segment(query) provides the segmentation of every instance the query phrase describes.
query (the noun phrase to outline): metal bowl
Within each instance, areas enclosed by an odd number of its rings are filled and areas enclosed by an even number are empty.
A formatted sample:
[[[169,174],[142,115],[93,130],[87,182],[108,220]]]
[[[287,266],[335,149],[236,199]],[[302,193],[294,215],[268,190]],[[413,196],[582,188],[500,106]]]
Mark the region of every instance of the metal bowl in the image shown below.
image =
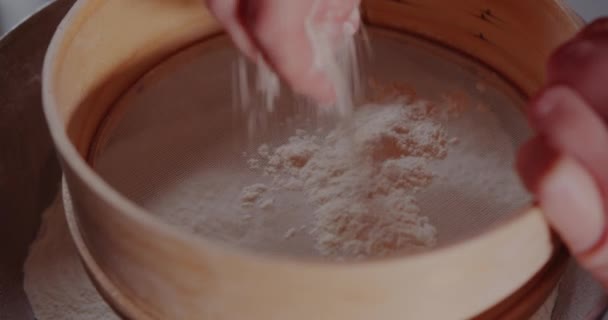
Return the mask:
[[[0,209],[0,311],[0,319],[35,319],[23,288],[23,265],[28,249],[38,230],[42,211],[53,201],[59,190],[61,171],[42,111],[41,98],[41,70],[46,48],[59,22],[74,2],[70,0],[58,0],[41,9],[17,27],[0,39]]]

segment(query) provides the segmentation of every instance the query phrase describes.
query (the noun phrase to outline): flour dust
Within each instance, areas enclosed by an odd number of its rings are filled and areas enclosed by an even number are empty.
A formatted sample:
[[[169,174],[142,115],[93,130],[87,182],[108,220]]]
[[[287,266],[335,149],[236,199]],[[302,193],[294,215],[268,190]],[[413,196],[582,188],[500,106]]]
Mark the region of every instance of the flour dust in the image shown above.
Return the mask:
[[[389,105],[370,104],[357,109],[353,115],[328,132],[310,132],[299,130],[283,144],[278,146],[260,145],[257,156],[249,159],[251,169],[271,179],[270,186],[255,184],[244,188],[240,199],[244,206],[265,195],[269,199],[276,200],[282,191],[298,192],[314,210],[310,213],[314,222],[311,233],[316,240],[316,248],[321,255],[338,259],[375,257],[414,251],[430,247],[436,243],[436,229],[422,213],[417,203],[416,194],[433,181],[434,176],[427,166],[429,162],[446,158],[448,137],[439,119],[440,114],[430,103],[422,102],[408,105],[398,100]]]
[[[55,202],[43,215],[43,221],[37,238],[31,247],[24,268],[24,286],[35,315],[38,320],[52,320],[56,319],[69,320],[116,320],[120,319],[104,301],[98,293],[81,264],[76,247],[71,238],[66,221],[61,196]]]

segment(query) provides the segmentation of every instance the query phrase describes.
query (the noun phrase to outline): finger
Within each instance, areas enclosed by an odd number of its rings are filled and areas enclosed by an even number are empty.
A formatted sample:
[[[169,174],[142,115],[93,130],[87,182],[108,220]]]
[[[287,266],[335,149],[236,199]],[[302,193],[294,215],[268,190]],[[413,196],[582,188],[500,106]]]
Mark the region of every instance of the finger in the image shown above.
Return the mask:
[[[548,65],[548,80],[550,85],[565,85],[577,92],[604,120],[608,120],[608,91],[605,87],[608,83],[608,18],[604,18],[591,24],[579,33],[575,38],[558,49],[551,58]]]
[[[604,196],[608,195],[608,131],[605,124],[591,107],[574,91],[564,86],[550,87],[540,94],[538,98],[532,101],[529,111],[531,123],[547,140],[550,145],[560,151],[574,158],[582,164],[593,176],[602,190]]]
[[[206,0],[208,8],[215,17],[224,27],[226,31],[230,36],[236,47],[246,56],[251,59],[255,59],[257,55],[257,51],[253,42],[240,21],[240,13],[239,0]]]
[[[316,1],[319,5],[316,12],[318,18],[328,21],[335,21],[342,22],[347,20],[352,17],[353,11],[357,10],[361,0],[319,0]]]
[[[605,226],[605,219],[601,197],[594,180],[581,165],[571,158],[562,155],[556,162],[539,184],[537,193],[540,206],[548,221],[559,234],[574,255],[587,258],[604,234]],[[604,263],[608,266],[608,260]]]
[[[606,219],[603,209],[602,200],[595,181],[581,165],[570,157],[559,155],[547,142],[541,135],[531,140],[522,147],[518,157],[517,166],[527,188],[536,194],[542,211],[552,228],[556,230],[574,256],[589,270],[593,272],[604,284],[608,284],[608,252],[606,228]]]
[[[361,14],[359,9],[359,5],[357,4],[356,6],[351,12],[349,16],[344,25],[344,33],[347,35],[351,35],[355,34],[360,27],[361,25]]]
[[[312,17],[309,17],[311,22],[319,26],[324,26],[326,33],[328,30],[333,41],[338,41],[343,40],[344,35],[352,35],[360,27],[360,15],[359,8],[360,0],[317,0],[313,8]]]
[[[314,54],[306,29],[306,20],[313,7],[313,1],[260,1],[247,20],[248,25],[258,45],[262,50],[267,61],[295,92],[323,101],[332,101],[334,97],[333,86],[323,71],[314,68]]]
[[[307,27],[308,19],[322,19],[331,17],[326,13],[322,17],[318,18],[315,12],[325,12],[315,7],[317,1],[308,0],[302,1],[265,0],[257,2],[256,8],[250,11],[250,16],[246,19],[246,23],[258,45],[262,50],[267,61],[277,72],[296,92],[316,99],[322,102],[328,103],[335,100],[335,94],[334,87],[324,69],[316,67],[318,63],[308,32]],[[334,16],[345,19],[336,23],[342,26],[351,14],[353,7],[348,10],[342,10],[349,13],[339,13]],[[341,2],[343,6],[358,3],[358,1],[349,0]],[[328,2],[320,1],[319,5],[329,5]]]

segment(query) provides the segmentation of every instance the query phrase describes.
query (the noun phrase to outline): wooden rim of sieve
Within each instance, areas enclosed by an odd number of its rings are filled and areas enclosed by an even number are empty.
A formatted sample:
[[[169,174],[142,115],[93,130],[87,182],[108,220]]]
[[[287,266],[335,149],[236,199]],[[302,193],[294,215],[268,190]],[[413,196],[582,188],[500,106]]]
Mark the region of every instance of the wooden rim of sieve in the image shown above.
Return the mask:
[[[562,247],[556,250],[556,254],[549,260],[545,266],[524,285],[509,296],[490,308],[475,316],[473,320],[520,319],[527,319],[537,312],[556,288],[566,267],[569,256],[565,249]],[[69,214],[73,211],[64,180],[63,200],[68,224],[84,264],[84,268],[91,279],[94,286],[103,298],[117,315],[124,319],[138,319],[148,317],[139,308],[115,287],[108,277],[95,262],[84,243],[73,216]]]
[[[182,232],[161,222],[111,188],[83,160],[97,127],[116,98],[141,75],[166,57],[190,44],[218,33],[220,29],[199,0],[166,1],[81,0],[76,3],[55,34],[46,56],[43,77],[44,109],[53,139],[61,158],[68,188],[74,203],[72,230],[83,258],[88,266],[97,265],[117,292],[108,294],[124,295],[140,311],[151,318],[178,318],[193,314],[212,316],[221,310],[226,318],[267,319],[288,314],[290,319],[307,319],[312,315],[334,319],[405,318],[467,318],[482,312],[519,289],[547,264],[554,252],[551,232],[538,209],[525,210],[507,222],[472,238],[429,252],[404,258],[346,264],[306,261],[267,256],[217,244]],[[576,32],[582,22],[559,0],[518,1],[508,0],[493,1],[469,0],[454,3],[449,0],[420,0],[404,2],[369,0],[363,3],[366,21],[373,25],[417,34],[462,52],[497,70],[529,95],[539,88],[544,78],[544,63],[552,50]]]

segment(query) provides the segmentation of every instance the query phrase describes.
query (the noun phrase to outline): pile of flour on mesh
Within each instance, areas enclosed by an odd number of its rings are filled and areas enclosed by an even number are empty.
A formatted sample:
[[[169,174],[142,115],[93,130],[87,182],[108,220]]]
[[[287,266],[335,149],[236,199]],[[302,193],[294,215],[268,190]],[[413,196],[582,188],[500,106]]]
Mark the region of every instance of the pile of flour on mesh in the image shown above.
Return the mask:
[[[255,185],[244,188],[241,199],[246,206],[253,199],[262,199],[261,195],[283,190],[300,191],[314,210],[314,227],[312,233],[316,240],[316,248],[321,255],[337,259],[379,257],[431,247],[436,243],[437,231],[428,218],[421,214],[415,195],[433,181],[434,176],[428,167],[429,162],[444,159],[447,153],[449,139],[441,121],[442,115],[438,108],[424,101],[409,103],[407,98],[399,98],[390,103],[372,103],[359,108],[349,117],[341,120],[335,128],[328,132],[307,132],[299,129],[285,144],[275,146],[263,145],[259,147],[258,156],[248,160],[252,169],[272,178],[272,183],[268,186]]]

